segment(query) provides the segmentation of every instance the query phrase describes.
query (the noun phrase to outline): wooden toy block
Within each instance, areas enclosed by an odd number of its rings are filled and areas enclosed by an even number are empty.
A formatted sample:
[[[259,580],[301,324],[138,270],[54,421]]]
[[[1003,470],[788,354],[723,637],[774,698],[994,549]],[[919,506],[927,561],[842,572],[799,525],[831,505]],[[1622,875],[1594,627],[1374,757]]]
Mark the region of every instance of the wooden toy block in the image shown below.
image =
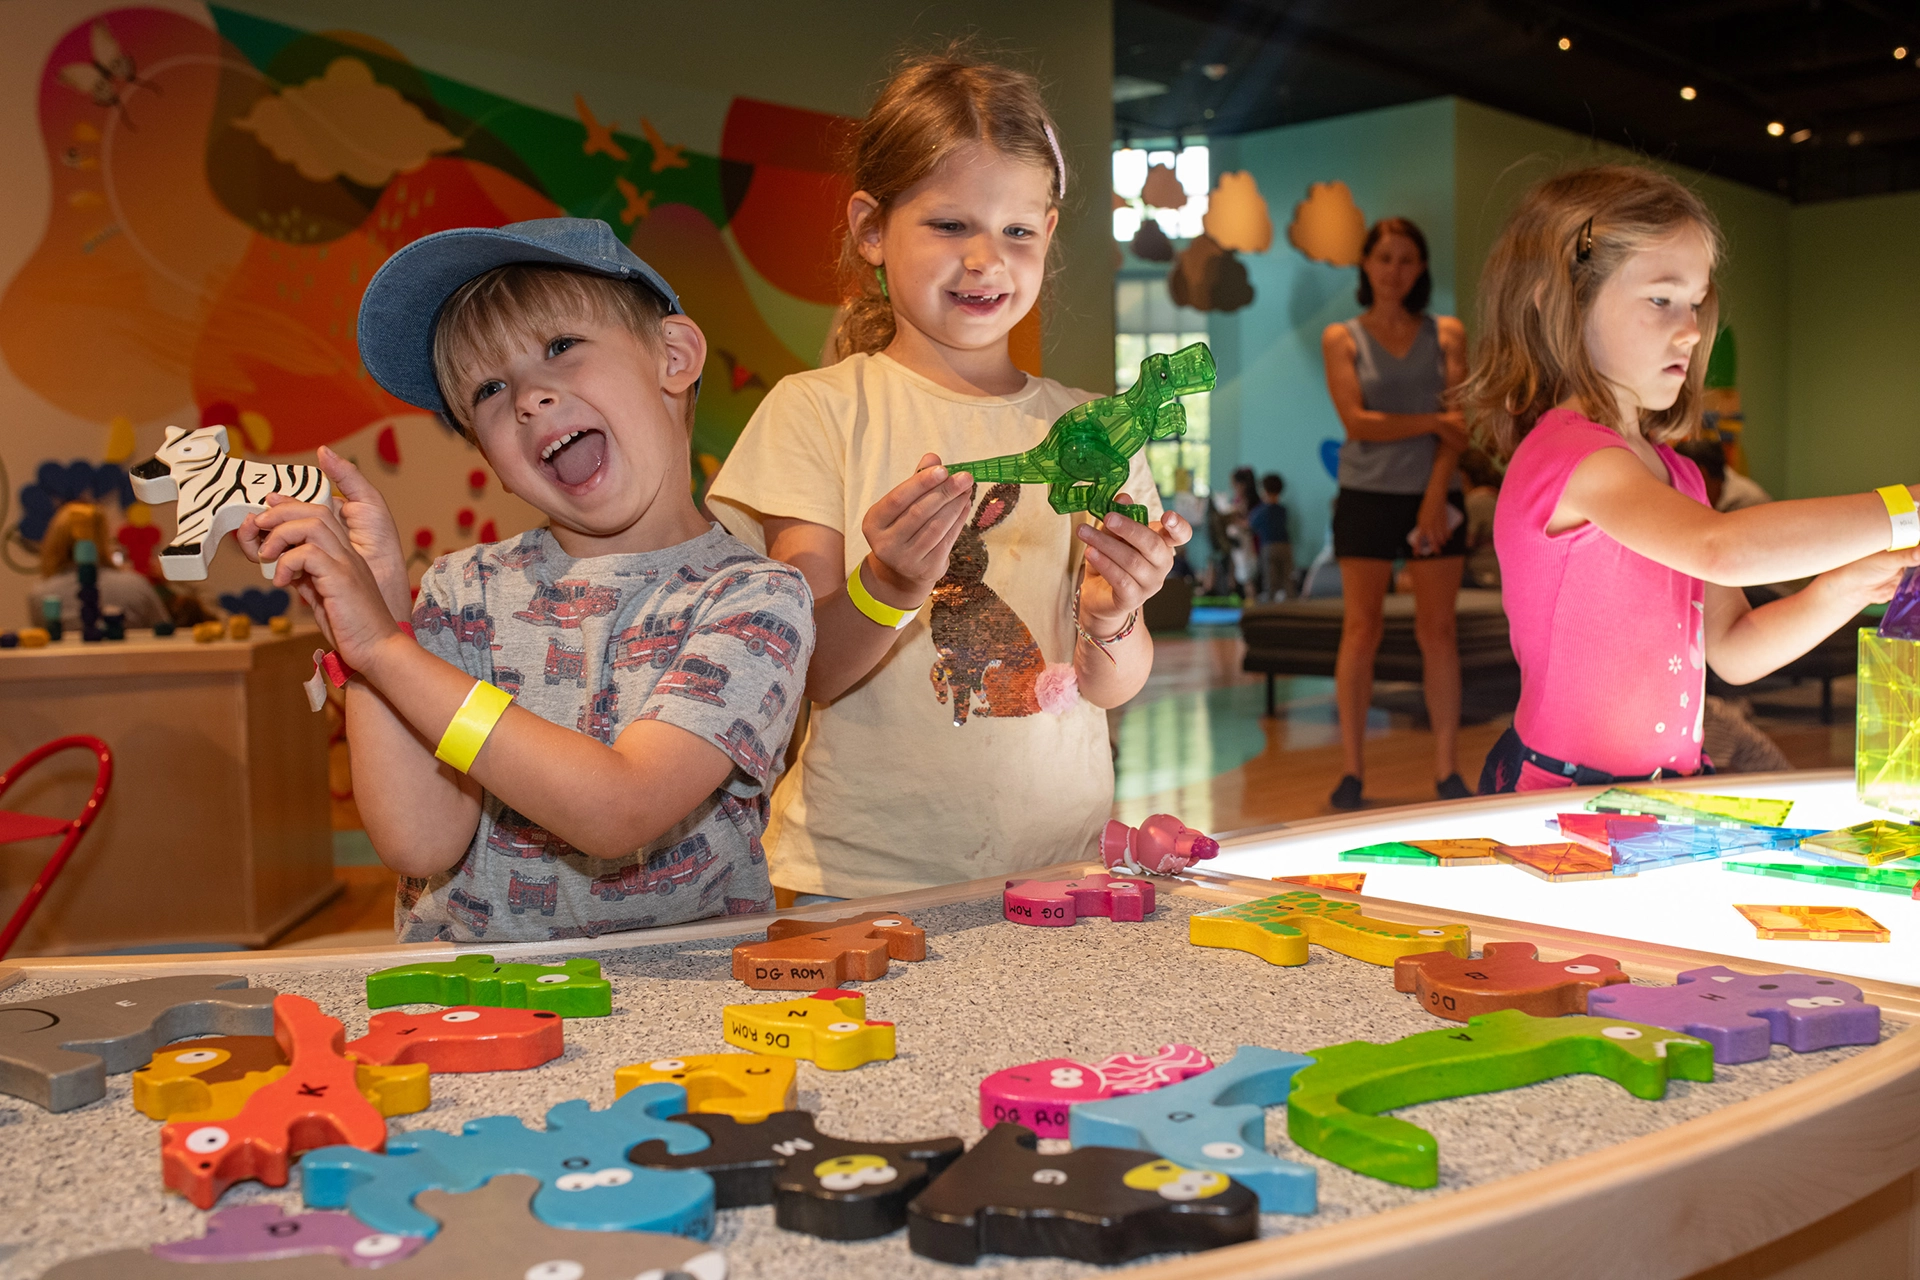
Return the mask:
[[[1309,957],[1307,936],[1303,929],[1288,921],[1285,909],[1279,905],[1277,896],[1191,914],[1189,918],[1189,940],[1192,945],[1244,951],[1275,965],[1294,966],[1306,964]]]
[[[793,1059],[746,1053],[724,1053],[661,1059],[615,1069],[615,1098],[643,1084],[668,1082],[685,1088],[688,1096],[687,1110],[692,1113],[730,1115],[741,1123],[756,1124],[777,1112],[796,1106],[796,1066]]]
[[[1101,872],[1064,881],[1008,880],[1003,895],[1003,915],[1009,922],[1040,927],[1071,927],[1080,917],[1107,916],[1117,922],[1139,922],[1155,910],[1154,887],[1150,880],[1115,877]]]
[[[1757,937],[1763,939],[1813,941],[1867,942],[1889,942],[1890,931],[1864,912],[1852,907],[1784,905],[1731,904],[1755,926]]]
[[[586,958],[572,958],[559,965],[495,964],[490,955],[465,955],[454,961],[420,963],[394,967],[371,974],[367,980],[368,1008],[375,1009],[404,1004],[472,1005],[547,1010],[568,1017],[608,1016],[612,1010],[610,982],[601,977],[599,962]]]
[[[204,581],[215,553],[226,534],[238,529],[247,515],[266,511],[265,496],[279,492],[302,502],[326,504],[331,496],[330,480],[318,466],[273,464],[231,456],[226,426],[207,426],[191,430],[169,425],[154,457],[128,470],[134,493],[144,503],[176,502],[176,532],[157,558],[167,581]],[[268,561],[260,566],[270,581],[274,574],[274,564]]]
[[[1265,1141],[1265,1108],[1285,1102],[1298,1072],[1312,1064],[1312,1058],[1262,1047],[1242,1045],[1230,1061],[1194,1078],[1152,1092],[1074,1105],[1071,1113],[1070,1134],[1074,1147],[1134,1147],[1146,1149],[1181,1166],[1224,1174],[1256,1193],[1261,1211],[1312,1214],[1317,1208],[1317,1178],[1311,1167],[1270,1154]]]
[[[368,1034],[346,1044],[347,1053],[368,1064],[422,1064],[436,1073],[466,1073],[531,1069],[564,1053],[563,1021],[559,1014],[546,1010],[486,1007],[465,1007],[424,1014],[381,1013],[371,1016]]]
[[[1213,936],[1222,923],[1251,925],[1275,940],[1264,944],[1270,952],[1285,957],[1271,962],[1282,964],[1305,964],[1304,944],[1296,944],[1271,928],[1276,925],[1298,930],[1308,942],[1369,963],[1390,966],[1401,956],[1439,950],[1464,957],[1470,953],[1470,931],[1466,925],[1454,924],[1423,928],[1365,916],[1360,905],[1327,899],[1312,891],[1298,890],[1191,916],[1189,940],[1198,945],[1232,946],[1251,951],[1254,947],[1238,944],[1258,941],[1258,934],[1250,929],[1221,930],[1219,936],[1238,941],[1203,942],[1201,934]]]
[[[804,998],[779,1003],[726,1005],[723,1010],[725,1042],[757,1053],[810,1060],[825,1070],[850,1070],[871,1061],[891,1059],[895,1056],[895,1031],[893,1023],[865,1019],[865,997],[857,992],[828,988]]]
[[[690,1170],[638,1169],[625,1160],[627,1150],[658,1137],[673,1155],[704,1149],[709,1139],[701,1131],[668,1119],[684,1112],[686,1092],[675,1084],[649,1084],[630,1091],[606,1109],[596,1111],[584,1100],[565,1101],[547,1110],[545,1130],[532,1130],[515,1116],[491,1116],[468,1121],[459,1134],[420,1129],[393,1135],[385,1155],[338,1145],[311,1152],[301,1162],[304,1199],[310,1207],[345,1208],[374,1228],[399,1235],[433,1235],[437,1227],[414,1197],[430,1188],[453,1191],[472,1190],[500,1173],[526,1174],[541,1181],[531,1200],[533,1214],[548,1226],[589,1232],[656,1231],[705,1239],[714,1223],[714,1184],[706,1174]]]
[[[1496,849],[1496,859],[1551,882],[1563,882],[1610,878],[1616,874],[1611,855],[1573,842],[1559,842],[1517,846],[1499,845]]]
[[[1610,788],[1587,802],[1588,811],[1648,815],[1671,822],[1717,825],[1781,827],[1793,808],[1793,801],[1709,795],[1636,785]]]
[[[732,976],[756,990],[814,990],[848,981],[874,981],[886,975],[890,959],[910,962],[926,959],[925,932],[905,916],[879,911],[827,922],[776,920],[768,928],[766,942],[739,944],[732,951]]]
[[[1192,1045],[1164,1045],[1152,1056],[1118,1054],[1092,1065],[1065,1058],[1044,1060],[995,1071],[980,1084],[980,1115],[983,1128],[1006,1122],[1024,1125],[1043,1138],[1067,1138],[1070,1107],[1078,1103],[1157,1090],[1213,1068],[1213,1060]]]
[[[158,1046],[183,1037],[211,1034],[267,1034],[274,1028],[273,989],[247,987],[245,977],[230,975],[193,975],[150,979],[96,987],[29,1002],[0,1005],[0,1091],[59,1113],[105,1097],[105,1075],[129,1072],[147,1063]]]
[[[1185,1168],[1144,1151],[1092,1146],[1057,1155],[1039,1155],[1034,1134],[1015,1124],[999,1124],[908,1205],[908,1243],[912,1252],[946,1263],[971,1266],[984,1252],[1022,1257],[1056,1256],[1109,1266],[1149,1254],[1199,1251],[1251,1240],[1258,1234],[1258,1201],[1251,1191],[1219,1173]]]
[[[1133,875],[1151,874],[1176,875],[1198,862],[1215,858],[1219,852],[1218,842],[1200,831],[1187,827],[1176,817],[1166,814],[1155,814],[1146,819],[1137,829],[1117,820],[1109,820],[1102,832],[1099,848],[1102,860],[1107,869]]]
[[[225,635],[225,627],[220,621],[209,620],[194,624],[190,635],[195,643],[211,643],[220,639]]]
[[[18,634],[18,646],[27,649],[35,649],[47,647],[51,641],[51,633],[44,628],[34,627],[21,628]]]
[[[712,1141],[704,1150],[680,1155],[669,1154],[657,1139],[638,1145],[627,1154],[630,1161],[642,1167],[701,1170],[713,1178],[718,1209],[773,1204],[778,1227],[831,1240],[864,1240],[887,1234],[907,1224],[907,1203],[965,1151],[963,1140],[949,1136],[914,1142],[890,1143],[848,1141],[819,1133],[811,1112],[787,1109],[759,1123],[741,1124],[731,1116],[692,1114],[676,1120],[704,1131]]]
[[[1597,1017],[1536,1018],[1512,1009],[1473,1017],[1464,1029],[1437,1029],[1385,1044],[1354,1041],[1310,1052],[1313,1064],[1298,1073],[1288,1103],[1288,1136],[1302,1148],[1361,1173],[1405,1186],[1432,1187],[1438,1182],[1438,1150],[1434,1136],[1409,1122],[1380,1114],[1418,1103],[1510,1089],[1578,1072],[1597,1074],[1621,1084],[1633,1096],[1650,1100],[1663,1098],[1669,1078],[1704,1081],[1713,1079],[1713,1051],[1705,1041],[1678,1036],[1661,1028]]]
[[[1438,866],[1442,862],[1438,855],[1404,842],[1383,842],[1344,851],[1339,854],[1339,859],[1344,862],[1380,863],[1389,865]]]
[[[1874,820],[1807,838],[1803,844],[1869,867],[1877,867],[1885,863],[1902,861],[1920,854],[1920,826],[1881,820]]]
[[[319,1211],[288,1215],[277,1205],[253,1203],[216,1211],[208,1219],[203,1237],[152,1246],[148,1252],[155,1257],[178,1263],[266,1262],[311,1255],[331,1255],[356,1268],[384,1267],[405,1260],[427,1243],[426,1238],[378,1232],[343,1212]]]
[[[1693,862],[1717,859],[1733,852],[1771,847],[1771,837],[1756,829],[1707,827],[1660,823],[1654,829],[1614,839],[1610,848],[1616,874],[1630,874]]]
[[[1793,1052],[1808,1052],[1840,1045],[1876,1044],[1881,1036],[1880,1008],[1864,1003],[1860,989],[1843,981],[1795,973],[1743,974],[1720,965],[1681,972],[1672,987],[1629,986],[1590,992],[1587,1011],[1594,1016],[1623,1018],[1683,1032],[1711,1043],[1716,1062],[1737,1063],[1765,1059],[1774,1043],[1786,1044]]]
[[[1588,993],[1597,988],[1631,981],[1615,959],[1595,954],[1580,955],[1564,961],[1542,962],[1533,943],[1515,941],[1486,943],[1481,958],[1463,958],[1442,953],[1401,957],[1394,965],[1394,986],[1397,991],[1415,994],[1424,1008],[1438,1017],[1459,1021],[1504,1009],[1517,1009],[1536,1017],[1553,1017],[1588,1011]]]
[[[1835,866],[1804,863],[1764,863],[1730,862],[1722,865],[1728,871],[1912,897],[1920,888],[1920,868]]]
[[[1649,815],[1582,812],[1558,814],[1554,825],[1565,839],[1610,856],[1612,839],[1648,833],[1658,829],[1661,820]]]
[[[158,1051],[150,1063],[133,1074],[133,1100],[136,1108],[153,1119],[165,1121],[215,1121],[237,1116],[253,1093],[287,1073],[288,1059],[274,1036],[212,1038],[187,1042]],[[356,1088],[387,1117],[423,1111],[430,1104],[431,1090],[427,1065],[373,1065],[358,1059],[348,1044],[348,1055],[355,1058]]]
[[[1363,891],[1367,873],[1329,873],[1287,877],[1272,877],[1275,882],[1298,885],[1307,888],[1319,890],[1324,889],[1358,894]]]

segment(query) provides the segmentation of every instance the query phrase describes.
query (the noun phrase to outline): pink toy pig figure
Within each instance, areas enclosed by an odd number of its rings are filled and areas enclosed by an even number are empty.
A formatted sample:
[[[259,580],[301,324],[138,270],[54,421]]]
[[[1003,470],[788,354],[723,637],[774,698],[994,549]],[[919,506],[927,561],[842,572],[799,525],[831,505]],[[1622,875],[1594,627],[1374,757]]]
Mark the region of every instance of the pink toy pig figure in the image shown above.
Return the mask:
[[[1134,874],[1151,873],[1174,876],[1197,862],[1217,857],[1219,843],[1203,833],[1185,826],[1178,818],[1165,814],[1156,814],[1145,820],[1138,829],[1115,820],[1106,823],[1100,843],[1101,856],[1105,867]]]

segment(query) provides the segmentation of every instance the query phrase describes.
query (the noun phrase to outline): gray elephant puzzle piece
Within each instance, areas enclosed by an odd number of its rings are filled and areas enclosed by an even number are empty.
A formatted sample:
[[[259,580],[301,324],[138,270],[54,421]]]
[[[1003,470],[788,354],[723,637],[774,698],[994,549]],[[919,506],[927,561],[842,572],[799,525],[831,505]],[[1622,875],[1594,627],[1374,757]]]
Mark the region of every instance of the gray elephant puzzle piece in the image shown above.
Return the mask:
[[[129,1072],[147,1063],[156,1049],[171,1040],[206,1034],[271,1035],[273,1030],[273,988],[249,988],[244,976],[209,974],[166,977],[102,986],[28,1002],[0,1005],[0,1091],[61,1113],[103,1098],[106,1075]]]

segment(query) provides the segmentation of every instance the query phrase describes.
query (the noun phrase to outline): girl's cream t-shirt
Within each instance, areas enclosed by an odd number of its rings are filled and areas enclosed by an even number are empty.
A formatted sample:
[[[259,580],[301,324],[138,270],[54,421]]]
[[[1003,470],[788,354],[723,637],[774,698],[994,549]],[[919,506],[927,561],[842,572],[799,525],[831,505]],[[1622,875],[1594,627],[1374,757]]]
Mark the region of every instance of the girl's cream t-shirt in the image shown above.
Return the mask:
[[[858,897],[1000,875],[1089,855],[1114,802],[1112,765],[1104,710],[1062,690],[1076,636],[1069,610],[1080,559],[1073,527],[1088,517],[1053,512],[1045,485],[977,484],[973,515],[952,553],[944,582],[870,675],[831,704],[814,706],[797,763],[775,790],[766,838],[775,885],[800,892]],[[931,452],[950,464],[1019,452],[1041,443],[1056,418],[1093,396],[1040,377],[1006,398],[950,392],[881,354],[853,356],[826,368],[788,376],[770,390],[711,485],[707,503],[730,533],[764,552],[763,518],[788,517],[819,523],[843,534],[848,573],[870,550],[860,530],[865,512]],[[1127,492],[1158,517],[1162,509],[1143,452],[1134,458]]]

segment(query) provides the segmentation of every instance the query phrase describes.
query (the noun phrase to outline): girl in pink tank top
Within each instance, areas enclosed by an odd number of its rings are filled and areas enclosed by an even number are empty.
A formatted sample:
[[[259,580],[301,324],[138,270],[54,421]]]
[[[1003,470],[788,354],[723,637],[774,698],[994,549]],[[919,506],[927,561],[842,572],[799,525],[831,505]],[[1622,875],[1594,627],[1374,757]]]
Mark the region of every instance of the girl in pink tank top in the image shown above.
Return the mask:
[[[1782,502],[1720,515],[1708,505],[1699,468],[1669,447],[1701,430],[1701,391],[1718,310],[1713,271],[1722,246],[1716,219],[1695,194],[1662,174],[1627,166],[1604,166],[1562,174],[1529,190],[1490,253],[1480,285],[1480,337],[1462,399],[1475,428],[1510,458],[1493,529],[1512,644],[1523,679],[1514,725],[1490,753],[1481,780],[1482,793],[1608,783],[1712,770],[1700,747],[1706,666],[1730,684],[1750,682],[1808,651],[1872,602],[1889,600],[1904,569],[1920,562],[1920,521],[1912,517],[1914,489],[1893,485],[1876,493]],[[1754,610],[1742,586],[1812,577],[1807,589]]]

